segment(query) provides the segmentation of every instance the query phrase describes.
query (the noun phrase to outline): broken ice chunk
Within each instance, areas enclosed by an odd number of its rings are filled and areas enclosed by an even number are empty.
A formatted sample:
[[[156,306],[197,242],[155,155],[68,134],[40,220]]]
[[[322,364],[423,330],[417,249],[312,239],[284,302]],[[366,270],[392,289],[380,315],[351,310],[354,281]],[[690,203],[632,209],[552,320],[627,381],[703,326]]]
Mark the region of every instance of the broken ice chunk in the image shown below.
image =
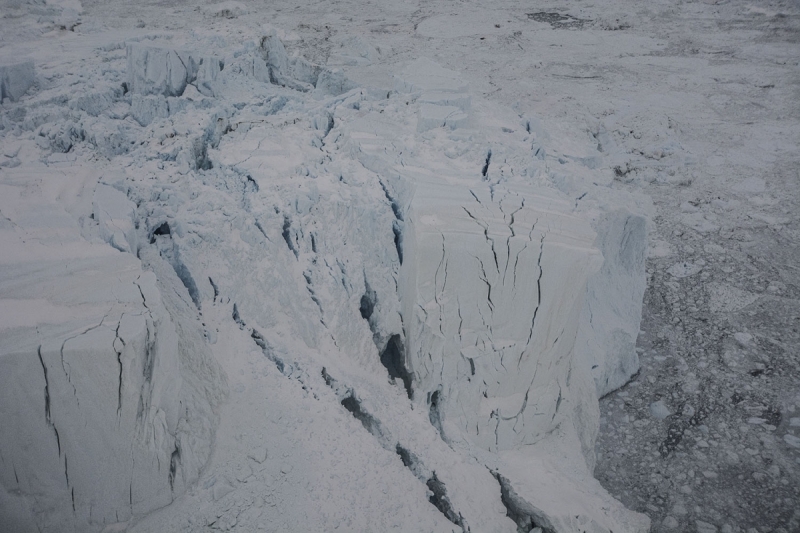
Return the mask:
[[[425,103],[443,106],[453,106],[458,108],[465,112],[469,111],[471,104],[471,96],[467,93],[433,92],[429,92],[424,94],[417,100],[421,103]]]
[[[142,126],[148,126],[155,118],[165,118],[169,116],[169,107],[166,99],[162,95],[150,96],[145,96],[134,94],[131,101],[131,112],[136,121]]]
[[[254,461],[259,464],[264,463],[268,457],[268,450],[266,446],[261,446],[253,449],[247,456]]]
[[[688,262],[679,262],[670,267],[667,271],[672,276],[680,279],[694,275],[701,271],[703,266],[704,265],[699,262],[695,264]]]
[[[733,335],[735,340],[741,347],[745,348],[751,345],[753,340],[753,336],[751,334],[743,332],[738,332]]]
[[[321,96],[330,95],[338,96],[355,88],[356,84],[351,80],[346,77],[342,71],[338,69],[330,70],[325,69],[321,71],[316,81],[316,88],[314,93]]]
[[[669,410],[663,400],[658,400],[658,401],[651,403],[649,407],[652,416],[660,420],[667,418],[671,414]]]
[[[99,184],[95,190],[93,202],[93,215],[99,225],[101,237],[114,248],[121,251],[136,254],[138,246],[135,225],[135,206],[124,193],[108,185]]]
[[[420,58],[408,65],[400,75],[395,76],[395,90],[402,93],[427,92],[440,92],[463,93],[468,92],[468,84],[462,80],[457,72],[444,68],[428,58]]]
[[[126,50],[129,88],[134,94],[160,94],[166,96],[181,96],[188,85],[192,83],[203,95],[214,96],[212,85],[223,66],[223,61],[213,56],[205,56],[189,51],[138,43],[129,43]]]
[[[13,101],[17,100],[33,85],[35,77],[35,71],[33,62],[29,60],[23,61],[15,61],[0,61],[0,101],[7,98]]]
[[[327,62],[328,66],[367,66],[377,61],[380,58],[379,51],[363,38],[359,36],[345,38],[340,44],[338,50],[333,51]]]
[[[398,92],[413,93],[421,93],[418,100],[420,104],[418,115],[417,131],[421,132],[440,127],[446,126],[452,129],[465,126],[469,118],[468,113],[471,103],[468,87],[457,72],[444,68],[427,58],[420,58],[407,66],[400,75],[395,76],[395,88]]]
[[[248,9],[242,3],[235,1],[226,1],[209,5],[202,8],[202,12],[207,15],[214,17],[233,19],[249,13]]]
[[[453,129],[464,126],[468,120],[469,116],[457,107],[451,106],[443,106],[427,104],[421,104],[418,113],[417,132],[423,132],[432,129],[446,126]]]

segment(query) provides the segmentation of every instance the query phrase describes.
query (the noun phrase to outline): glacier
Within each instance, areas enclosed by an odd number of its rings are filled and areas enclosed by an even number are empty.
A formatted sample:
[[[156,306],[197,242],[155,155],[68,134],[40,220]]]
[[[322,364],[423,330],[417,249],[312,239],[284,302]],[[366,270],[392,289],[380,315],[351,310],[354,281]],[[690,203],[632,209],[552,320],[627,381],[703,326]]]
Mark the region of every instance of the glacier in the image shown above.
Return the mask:
[[[223,40],[184,35],[102,36],[91,53],[74,49],[92,76],[45,78],[28,62],[0,70],[8,95],[0,116],[4,159],[0,179],[0,328],[0,521],[15,531],[195,531],[204,527],[228,530],[468,531],[645,532],[649,519],[624,508],[592,478],[599,397],[622,385],[639,368],[635,350],[645,283],[648,201],[609,187],[588,157],[576,172],[558,166],[560,139],[538,120],[473,95],[462,75],[421,57],[395,72],[392,88],[359,84],[339,70],[289,54],[275,29]],[[368,66],[378,53],[361,39],[339,61]]]

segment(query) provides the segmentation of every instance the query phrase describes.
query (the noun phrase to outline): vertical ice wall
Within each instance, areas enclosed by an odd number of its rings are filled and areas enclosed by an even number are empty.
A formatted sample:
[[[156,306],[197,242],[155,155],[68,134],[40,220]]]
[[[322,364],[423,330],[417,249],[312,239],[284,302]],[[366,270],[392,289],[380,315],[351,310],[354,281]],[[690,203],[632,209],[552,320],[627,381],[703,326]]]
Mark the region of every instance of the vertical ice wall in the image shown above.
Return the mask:
[[[567,200],[555,190],[531,185],[532,177],[517,177],[508,162],[514,152],[504,148],[485,151],[479,167],[461,173],[455,168],[437,168],[433,171],[396,169],[410,191],[405,200],[406,207],[401,292],[408,362],[414,378],[415,400],[426,404],[444,439],[464,437],[490,451],[508,450],[537,442],[542,437],[581,408],[583,379],[572,380],[573,350],[588,279],[596,273],[603,259],[594,245],[595,235],[586,220],[574,216]],[[440,67],[428,59],[419,59],[395,77],[397,89],[418,99],[417,131],[428,131],[431,116],[437,115],[436,107],[465,115],[460,123],[437,125],[452,130],[469,124],[470,97],[467,85],[457,73]],[[590,463],[592,428],[582,434]],[[472,118],[473,123],[486,122],[485,115]],[[586,369],[577,368],[583,378]]]
[[[524,186],[496,187],[474,184],[471,188],[419,181],[409,210],[406,225],[403,304],[410,366],[413,371],[415,395],[428,403],[432,419],[439,425],[444,439],[455,430],[489,451],[507,450],[534,443],[564,420],[575,407],[570,377],[573,347],[587,279],[597,268],[602,258],[592,244],[594,234],[586,223],[569,215],[566,203],[553,195]]]
[[[639,362],[635,347],[641,318],[643,297],[646,286],[645,265],[647,246],[646,221],[643,216],[634,214],[624,209],[618,209],[602,214],[594,224],[598,233],[595,244],[603,254],[604,262],[599,272],[589,278],[585,302],[580,318],[580,326],[575,346],[576,358],[586,367],[590,369],[595,382],[598,398],[624,385],[639,369]]]
[[[603,346],[591,355],[615,366],[617,353],[591,327],[579,334],[581,318],[590,302],[603,313],[613,309],[614,321],[598,318],[596,328],[638,330],[641,297],[639,284],[618,292],[616,286],[644,276],[640,253],[645,244],[644,220],[635,216],[625,229],[614,226],[597,235],[591,226],[606,227],[574,212],[574,205],[540,178],[547,167],[536,154],[542,152],[541,139],[534,140],[530,155],[512,141],[475,134],[476,130],[512,133],[514,124],[506,111],[491,107],[473,112],[468,88],[457,74],[422,58],[396,76],[395,86],[406,99],[417,103],[416,130],[422,137],[409,142],[385,117],[367,116],[346,126],[363,164],[387,178],[388,194],[400,207],[402,226],[399,288],[406,348],[403,362],[411,376],[414,403],[423,406],[432,425],[450,446],[477,446],[503,459],[493,467],[511,515],[522,529],[533,523],[554,531],[571,531],[579,527],[589,531],[646,530],[648,520],[625,510],[607,496],[591,477],[598,413],[590,363],[574,349],[577,337]],[[459,155],[483,144],[479,157],[470,159],[471,169]],[[532,480],[538,477],[560,480],[546,489]],[[582,508],[605,508],[604,513],[586,516]],[[459,121],[438,120],[440,116],[457,116]]]
[[[0,61],[0,102],[6,98],[16,102],[33,84],[35,80],[35,70],[33,62],[29,60],[25,60],[21,61],[17,60],[4,59]]]
[[[135,207],[121,191],[96,183],[97,176],[91,168],[72,169],[68,176],[43,167],[21,167],[4,172],[0,205],[5,223],[0,229],[3,252],[0,264],[0,426],[0,523],[4,531],[95,531],[169,504],[197,478],[211,451],[216,413],[223,383],[191,310],[174,291],[186,291],[172,272],[145,272],[136,256]],[[82,229],[73,214],[82,212],[89,225]],[[43,191],[37,189],[37,183],[48,184]],[[166,298],[158,287],[169,288]]]

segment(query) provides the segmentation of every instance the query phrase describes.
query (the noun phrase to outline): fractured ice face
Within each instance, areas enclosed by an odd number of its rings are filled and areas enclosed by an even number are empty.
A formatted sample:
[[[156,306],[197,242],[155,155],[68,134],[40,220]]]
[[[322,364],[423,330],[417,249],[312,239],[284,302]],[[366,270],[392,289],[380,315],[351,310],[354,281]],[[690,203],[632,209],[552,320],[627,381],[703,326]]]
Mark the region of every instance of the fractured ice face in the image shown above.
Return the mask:
[[[485,449],[496,451],[536,442],[545,433],[562,422],[574,395],[569,393],[573,346],[587,277],[599,265],[600,255],[592,248],[593,234],[587,223],[568,214],[565,203],[554,193],[517,184],[487,185],[477,180],[472,184],[454,185],[419,180],[410,209],[404,241],[409,260],[404,265],[404,315],[409,344],[409,358],[416,377],[415,388],[420,396],[438,394],[437,415]]]
[[[638,364],[630,356],[638,325],[643,287],[644,222],[577,177],[553,177],[544,147],[547,138],[514,112],[473,98],[461,75],[424,58],[412,62],[395,77],[395,91],[357,87],[345,74],[290,56],[275,32],[231,47],[142,40],[126,44],[126,65],[117,74],[128,92],[111,87],[70,103],[79,118],[73,121],[52,101],[20,122],[20,130],[36,130],[36,143],[53,163],[69,157],[83,168],[94,168],[89,155],[69,155],[75,145],[111,158],[101,183],[97,177],[75,195],[82,199],[65,217],[73,225],[72,238],[88,242],[125,264],[97,260],[96,288],[79,298],[64,288],[40,295],[27,285],[19,298],[48,300],[42,314],[58,315],[50,301],[62,298],[69,309],[88,309],[84,297],[112,307],[108,318],[92,307],[86,323],[101,325],[85,348],[56,349],[69,333],[55,328],[39,354],[30,340],[18,351],[2,343],[5,363],[31,366],[30,413],[42,437],[77,420],[118,418],[118,423],[92,425],[93,440],[110,446],[82,447],[81,434],[59,429],[55,453],[22,473],[62,478],[62,445],[72,464],[86,465],[94,455],[121,456],[120,443],[139,442],[138,469],[126,463],[99,488],[88,488],[94,471],[61,483],[78,488],[74,505],[84,511],[97,489],[106,496],[92,512],[110,516],[125,507],[121,520],[146,514],[193,483],[211,450],[216,406],[225,384],[209,354],[217,336],[205,315],[210,306],[225,306],[230,322],[287,378],[313,392],[321,382],[385,449],[396,455],[432,493],[430,501],[450,523],[476,530],[541,526],[566,532],[578,522],[594,524],[592,531],[644,531],[646,520],[623,509],[589,478],[599,390],[622,383]],[[412,448],[415,438],[402,432],[420,422],[437,435],[437,444]],[[565,183],[593,191],[595,212],[580,211]],[[65,353],[81,371],[81,380],[55,374]],[[40,507],[53,498],[67,515],[69,500],[50,494],[32,497]],[[372,62],[378,57],[362,43],[350,43],[353,53]],[[403,401],[389,407],[378,402],[393,385]],[[142,279],[149,283],[134,302],[124,298]],[[101,383],[88,400],[72,406],[94,380]],[[11,436],[4,445],[22,457],[22,443]],[[539,475],[555,481],[545,489],[527,481]],[[12,223],[32,228],[36,221],[19,213]],[[71,521],[96,526],[83,512]],[[502,499],[508,516],[495,516]],[[22,424],[9,412],[1,413],[12,424]]]
[[[201,55],[195,52],[150,44],[132,43],[127,45],[129,90],[137,94],[159,94],[165,96],[182,96],[188,84],[193,84],[201,93],[209,96],[213,95],[213,83],[224,66],[222,59],[209,55]]]

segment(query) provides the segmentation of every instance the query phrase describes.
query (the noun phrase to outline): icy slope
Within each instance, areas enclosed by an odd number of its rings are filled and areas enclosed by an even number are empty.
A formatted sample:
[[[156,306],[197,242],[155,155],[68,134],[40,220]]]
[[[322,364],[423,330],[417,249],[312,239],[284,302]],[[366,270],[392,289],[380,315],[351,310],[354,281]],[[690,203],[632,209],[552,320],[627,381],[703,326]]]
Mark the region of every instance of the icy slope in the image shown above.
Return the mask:
[[[230,42],[166,35],[100,42],[88,60],[91,84],[67,75],[65,81],[48,81],[3,110],[3,148],[17,167],[2,173],[4,237],[10,243],[0,281],[4,305],[2,425],[25,430],[2,435],[2,518],[21,530],[193,531],[205,526],[219,529],[457,531],[647,531],[648,519],[623,509],[591,477],[598,411],[592,369],[600,391],[634,365],[618,363],[608,341],[615,330],[637,331],[638,285],[620,294],[612,286],[640,277],[638,251],[645,248],[644,222],[628,230],[627,200],[605,192],[578,208],[571,189],[599,188],[590,172],[555,175],[544,158],[549,138],[524,116],[473,98],[461,76],[422,58],[397,74],[395,90],[358,87],[341,73],[289,55],[275,33],[250,35]],[[604,305],[616,310],[617,323],[604,321]],[[228,380],[232,393],[217,411]],[[84,85],[79,97],[67,82]],[[597,348],[581,353],[576,341]]]

